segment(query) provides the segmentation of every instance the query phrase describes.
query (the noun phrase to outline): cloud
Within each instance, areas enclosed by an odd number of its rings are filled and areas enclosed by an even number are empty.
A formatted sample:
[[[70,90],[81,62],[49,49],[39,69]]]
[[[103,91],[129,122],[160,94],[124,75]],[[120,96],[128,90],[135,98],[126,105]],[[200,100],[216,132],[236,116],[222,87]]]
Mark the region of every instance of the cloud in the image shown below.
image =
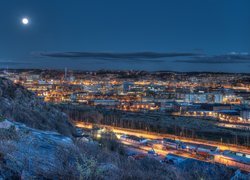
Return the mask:
[[[208,64],[223,64],[240,63],[250,63],[250,55],[247,53],[234,53],[232,54],[219,55],[213,56],[202,56],[192,57],[191,59],[185,60],[177,60],[174,62],[185,63],[193,63],[197,64],[201,63]]]
[[[63,58],[72,58],[85,59],[89,58],[96,59],[108,60],[112,59],[129,60],[141,60],[158,59],[162,58],[181,57],[191,57],[198,56],[198,54],[194,53],[181,53],[177,52],[169,53],[149,52],[133,52],[123,53],[103,52],[40,52],[38,53],[34,53],[34,55],[41,57]]]
[[[143,62],[148,63],[164,63],[169,58],[173,58],[173,60],[178,63],[206,64],[224,64],[250,63],[250,54],[246,53],[233,53],[218,55],[210,56],[202,54],[186,52],[172,52],[168,53],[152,52],[129,52],[125,53],[105,52],[40,52],[32,54],[36,56],[36,57],[55,58],[76,59],[85,60],[96,60],[100,62],[112,62],[112,63],[116,62],[139,63]]]

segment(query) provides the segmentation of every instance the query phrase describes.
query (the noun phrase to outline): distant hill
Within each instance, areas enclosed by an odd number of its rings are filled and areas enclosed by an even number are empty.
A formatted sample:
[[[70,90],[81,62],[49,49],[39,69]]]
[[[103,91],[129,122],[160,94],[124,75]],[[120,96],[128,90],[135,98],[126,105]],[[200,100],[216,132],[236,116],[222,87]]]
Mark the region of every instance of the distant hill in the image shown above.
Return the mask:
[[[9,80],[4,78],[0,78],[0,115],[9,119],[19,122],[23,123],[30,127],[42,130],[46,130],[55,131],[67,136],[73,136],[75,133],[75,129],[71,122],[69,121],[68,117],[54,106],[44,102],[33,93],[21,86],[16,84]]]

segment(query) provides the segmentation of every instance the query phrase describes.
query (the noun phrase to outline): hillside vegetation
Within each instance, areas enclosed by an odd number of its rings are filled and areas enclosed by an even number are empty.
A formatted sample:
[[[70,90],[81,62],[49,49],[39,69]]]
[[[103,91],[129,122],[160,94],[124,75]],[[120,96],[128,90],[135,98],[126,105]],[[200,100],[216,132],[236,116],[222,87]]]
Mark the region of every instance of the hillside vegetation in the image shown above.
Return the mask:
[[[4,78],[0,78],[0,115],[12,120],[23,123],[30,127],[39,129],[44,130],[49,130],[58,132],[64,135],[71,136],[75,134],[75,129],[74,127],[66,115],[52,105],[44,102],[36,96],[31,92],[27,90],[23,87],[12,82]]]

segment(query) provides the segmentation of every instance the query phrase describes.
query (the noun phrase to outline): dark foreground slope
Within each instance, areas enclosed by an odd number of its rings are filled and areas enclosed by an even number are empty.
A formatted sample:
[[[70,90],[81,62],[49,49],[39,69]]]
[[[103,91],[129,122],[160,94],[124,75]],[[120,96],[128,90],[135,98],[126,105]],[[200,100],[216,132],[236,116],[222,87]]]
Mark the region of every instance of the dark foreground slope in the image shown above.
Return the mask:
[[[9,80],[0,77],[0,114],[9,119],[26,124],[27,126],[43,130],[49,130],[58,132],[64,135],[71,136],[75,133],[75,129],[68,119],[67,116],[51,105],[44,102],[37,97],[31,92],[27,90],[23,87],[19,85],[15,84]]]
[[[229,179],[234,176],[234,169],[223,166],[192,160],[188,160],[179,165],[163,164],[153,158],[147,158],[140,160],[133,160],[120,152],[121,148],[119,144],[115,143],[112,139],[104,139],[98,142],[84,142],[79,139],[75,142],[70,138],[51,131],[43,131],[27,127],[23,124],[14,122],[5,119],[1,119],[0,124],[0,179],[68,179],[72,180],[77,179],[102,179],[107,180],[112,179],[116,180],[123,179],[175,179],[179,180],[190,179],[206,179],[210,180]]]

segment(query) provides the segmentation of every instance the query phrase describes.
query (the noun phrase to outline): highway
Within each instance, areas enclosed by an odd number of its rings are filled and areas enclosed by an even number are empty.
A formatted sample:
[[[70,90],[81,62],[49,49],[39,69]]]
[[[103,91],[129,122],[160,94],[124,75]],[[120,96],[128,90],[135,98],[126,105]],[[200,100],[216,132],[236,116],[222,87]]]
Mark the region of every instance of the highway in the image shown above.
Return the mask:
[[[194,139],[183,137],[173,135],[169,134],[162,134],[151,132],[140,130],[130,129],[117,127],[105,125],[97,125],[100,127],[109,129],[115,133],[121,134],[132,135],[149,139],[157,139],[168,138],[178,140],[180,140],[184,142],[199,144],[202,144],[210,146],[215,146],[219,148],[221,150],[228,150],[250,154],[250,148],[249,148],[242,146],[236,146],[227,144],[223,144],[218,142],[212,141],[208,141],[200,139]],[[86,124],[85,122],[75,121],[74,124],[78,127],[83,128],[92,129],[93,125],[94,124]]]
[[[146,153],[153,148],[150,147],[142,144],[138,144],[130,142],[123,140],[120,139],[120,135],[124,134],[129,135],[146,138],[147,139],[158,139],[167,138],[171,139],[180,140],[184,142],[196,144],[201,144],[211,146],[215,146],[220,148],[220,150],[228,150],[250,154],[250,152],[249,148],[239,146],[226,145],[211,141],[206,141],[198,139],[190,139],[167,134],[159,134],[145,131],[130,129],[115,127],[104,125],[98,125],[99,127],[108,129],[115,133],[120,140],[124,145],[144,151]],[[155,152],[161,156],[162,160],[166,155],[170,153],[181,156],[186,158],[190,158],[199,160],[207,162],[225,164],[225,165],[234,166],[245,171],[250,172],[250,167],[249,165],[243,166],[233,163],[229,161],[225,161],[221,159],[219,154],[214,154],[214,159],[212,160],[203,158],[195,154],[186,151],[173,149],[169,148],[170,149],[165,149],[154,147]],[[80,128],[91,129],[93,128],[93,124],[88,124],[81,122],[75,122],[75,125]]]

